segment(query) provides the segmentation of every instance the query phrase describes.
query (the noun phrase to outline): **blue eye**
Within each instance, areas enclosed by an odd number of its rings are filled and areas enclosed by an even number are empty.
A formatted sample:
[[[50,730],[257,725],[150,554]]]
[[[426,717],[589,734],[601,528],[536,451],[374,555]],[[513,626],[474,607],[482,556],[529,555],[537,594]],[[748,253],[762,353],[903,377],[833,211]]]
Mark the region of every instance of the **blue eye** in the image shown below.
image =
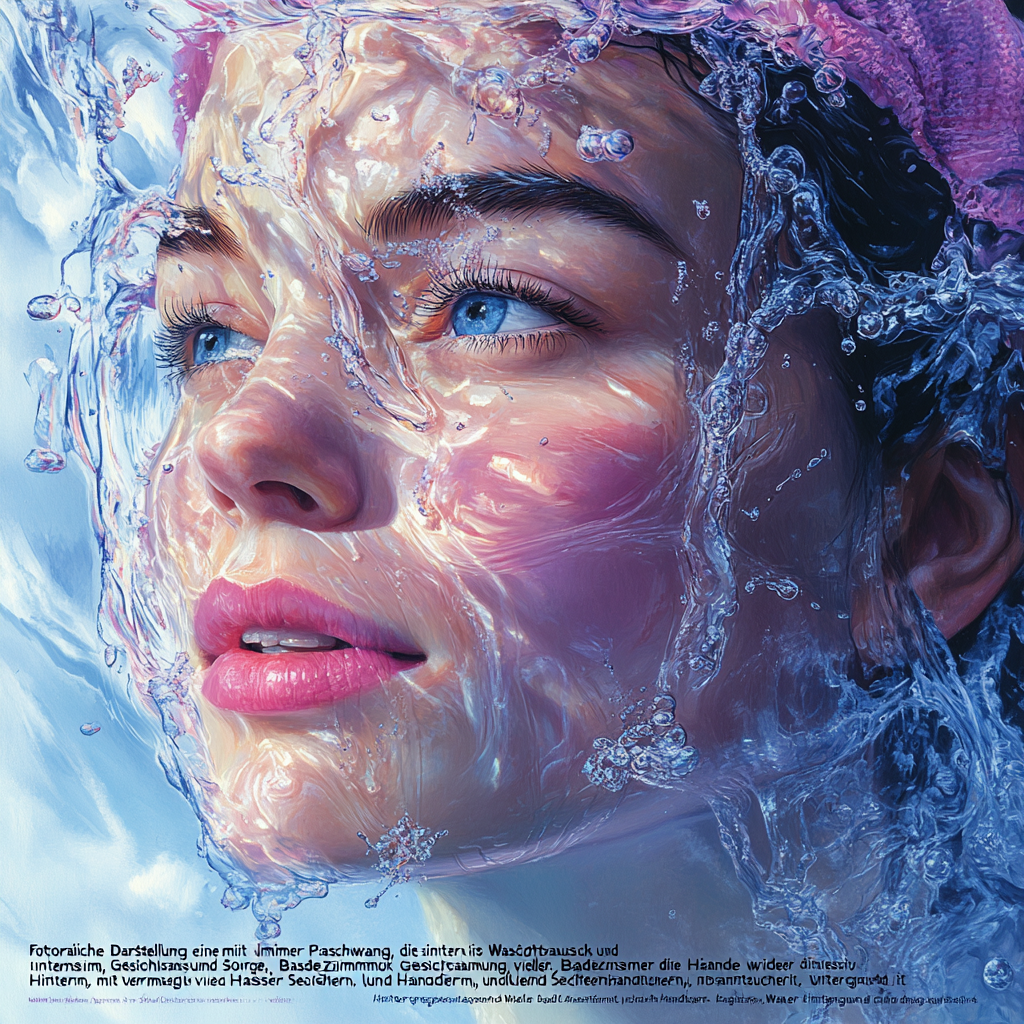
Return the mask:
[[[452,323],[454,331],[459,335],[469,335],[492,334],[498,332],[506,316],[509,301],[501,296],[471,293],[458,299],[453,308]]]
[[[461,295],[452,306],[451,321],[453,333],[458,336],[486,335],[558,325],[559,321],[549,313],[530,304],[510,297],[474,291]]]
[[[262,344],[249,336],[224,326],[210,325],[199,330],[194,337],[192,361],[194,365],[219,362],[242,358],[252,360],[258,356],[262,348]]]

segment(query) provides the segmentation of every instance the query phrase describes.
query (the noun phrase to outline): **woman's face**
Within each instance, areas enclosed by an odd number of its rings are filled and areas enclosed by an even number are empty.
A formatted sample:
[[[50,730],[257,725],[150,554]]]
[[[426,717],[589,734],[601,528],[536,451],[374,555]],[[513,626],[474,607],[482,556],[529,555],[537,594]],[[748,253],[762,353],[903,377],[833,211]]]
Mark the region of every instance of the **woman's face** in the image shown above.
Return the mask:
[[[250,32],[223,41],[188,145],[177,203],[185,212],[160,249],[157,304],[168,326],[167,355],[186,369],[178,418],[153,466],[148,537],[158,586],[199,670],[191,685],[207,736],[222,841],[246,864],[353,863],[366,851],[357,831],[375,838],[407,813],[426,828],[448,828],[450,851],[493,849],[567,827],[618,799],[592,785],[581,770],[597,736],[618,737],[625,706],[654,693],[692,597],[707,586],[680,556],[685,536],[700,546],[700,390],[723,357],[729,264],[736,242],[742,176],[734,142],[709,110],[668,79],[656,53],[614,45],[563,84],[527,92],[521,116],[489,80],[452,79],[451,67],[514,67],[552,41],[543,25],[519,33],[378,23],[353,28],[344,42],[349,65],[314,91],[294,54],[305,39],[297,27]],[[852,478],[853,440],[839,387],[813,363],[818,326],[791,331],[759,378],[735,502],[774,490],[784,531],[764,549],[780,569],[811,577],[841,529],[842,507],[813,500]],[[584,162],[575,146],[582,125],[630,131],[637,147],[624,161]],[[733,729],[703,711],[698,696],[678,691],[680,721],[705,759]],[[774,485],[825,447],[831,456],[799,495],[781,494]],[[771,623],[761,591],[734,618],[754,646]],[[752,518],[737,517],[736,545],[764,548]],[[478,107],[474,139],[468,141],[474,95]]]

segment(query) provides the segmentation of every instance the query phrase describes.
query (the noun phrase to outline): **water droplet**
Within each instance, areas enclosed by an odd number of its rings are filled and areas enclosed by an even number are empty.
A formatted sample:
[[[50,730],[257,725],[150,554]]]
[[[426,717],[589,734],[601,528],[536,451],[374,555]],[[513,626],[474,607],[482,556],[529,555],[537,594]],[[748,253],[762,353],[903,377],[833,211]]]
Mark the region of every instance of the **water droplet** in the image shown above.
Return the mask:
[[[460,422],[456,424],[456,430],[459,431],[463,430],[465,426],[465,424],[461,422]]]
[[[60,300],[54,295],[39,295],[29,300],[26,306],[26,311],[29,317],[38,320],[51,320],[58,316],[61,310]]]
[[[673,920],[676,918],[676,914],[677,914],[676,910],[672,909],[671,908],[668,913],[669,918]]]
[[[686,280],[688,273],[686,266],[686,260],[676,260],[676,286],[672,290],[672,306],[676,305],[683,293],[683,290],[686,286]]]
[[[811,602],[810,605],[811,609],[816,610],[814,611],[820,610],[820,606],[819,604],[815,602]]]
[[[452,84],[457,95],[466,100],[475,111],[480,111],[490,116],[508,120],[517,120],[523,113],[524,101],[513,75],[502,67],[494,66],[476,70],[459,67],[452,74]]]
[[[1012,967],[1006,959],[997,956],[987,962],[983,970],[983,979],[986,985],[996,991],[1002,991],[1009,987],[1013,980],[1014,974]]]
[[[801,102],[806,99],[807,93],[806,87],[802,82],[796,81],[787,81],[783,87],[781,94],[783,99],[789,104],[796,104]]]
[[[379,122],[385,122],[390,120],[390,114],[375,107],[372,108],[370,113],[373,120]]]
[[[133,13],[137,11],[139,7],[139,3],[138,0],[125,0],[124,5],[126,9]]]
[[[538,443],[540,444],[538,445],[544,446],[548,444],[548,438],[545,436],[540,439]]]
[[[597,39],[588,34],[588,35],[575,39],[567,45],[566,51],[569,58],[574,64],[583,64],[593,61],[600,55],[601,47]]]
[[[806,172],[804,160],[800,152],[791,146],[785,145],[776,148],[769,157],[769,165],[768,178],[770,186],[778,192],[786,194],[793,192]]]
[[[113,645],[108,645],[104,651],[104,661],[107,667],[113,667],[117,658],[117,648]]]
[[[831,62],[827,62],[819,67],[814,74],[813,79],[815,86],[819,93],[830,94],[842,88],[846,80],[846,76],[839,66]]]
[[[952,874],[953,866],[953,858],[949,849],[941,848],[929,852],[923,863],[924,874],[929,880],[941,882],[945,880]]]
[[[617,129],[607,132],[590,125],[583,125],[580,130],[576,145],[577,152],[582,159],[591,163],[607,160],[613,162],[623,161],[633,150],[634,141],[631,135],[623,129]]]
[[[101,730],[101,726],[96,723],[85,723],[80,726],[80,732],[86,736],[93,736]]]
[[[877,337],[881,333],[883,326],[883,320],[881,315],[875,312],[864,312],[858,317],[857,326],[858,332],[862,337],[870,339]]]
[[[845,355],[852,355],[856,350],[856,343],[850,338],[845,338],[841,343],[841,348]]]
[[[749,510],[741,509],[741,510],[752,522],[757,521],[760,515],[760,510],[758,506],[756,506]]]
[[[40,473],[55,473],[65,469],[66,460],[64,455],[51,449],[43,448],[33,448],[25,458],[24,463],[30,471]]]
[[[162,467],[162,472],[166,474],[172,472],[174,468],[173,463],[165,463]]]
[[[710,207],[706,200],[693,200],[695,211],[699,219],[706,220],[710,215]]]
[[[866,402],[862,400],[855,401],[855,408],[858,412],[862,412],[866,410]]]
[[[73,313],[78,313],[81,309],[81,302],[75,295],[69,295],[64,300],[64,308]]]

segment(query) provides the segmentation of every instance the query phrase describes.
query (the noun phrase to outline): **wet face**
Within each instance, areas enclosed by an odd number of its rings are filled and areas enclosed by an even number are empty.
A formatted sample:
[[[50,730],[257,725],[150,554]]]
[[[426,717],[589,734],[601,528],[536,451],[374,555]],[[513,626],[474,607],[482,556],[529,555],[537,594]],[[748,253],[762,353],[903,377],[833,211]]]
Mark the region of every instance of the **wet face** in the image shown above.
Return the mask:
[[[354,28],[344,43],[350,66],[313,91],[293,54],[304,39],[298,28],[248,33],[223,41],[189,145],[177,202],[184,213],[162,244],[157,303],[166,323],[165,356],[183,371],[181,412],[153,466],[149,541],[158,588],[199,669],[192,682],[209,749],[220,838],[247,864],[362,861],[361,831],[375,838],[406,813],[427,828],[448,828],[450,849],[507,847],[594,815],[619,798],[591,785],[581,770],[596,737],[620,734],[622,708],[664,683],[678,695],[680,719],[708,762],[737,729],[687,691],[672,657],[689,596],[702,590],[681,539],[700,532],[700,392],[720,359],[727,323],[725,284],[738,226],[741,174],[734,141],[711,112],[671,82],[650,52],[614,45],[565,84],[528,93],[521,117],[511,101],[451,75],[451,67],[514,66],[549,43],[544,27],[513,35],[423,26],[411,33],[383,23]],[[798,496],[775,492],[781,535],[741,518],[733,540],[799,579],[813,577],[843,527],[845,509],[821,499],[853,476],[854,446],[838,384],[814,364],[822,322],[786,329],[739,439],[738,505],[828,446],[830,457]],[[575,147],[581,125],[628,129],[638,146],[624,161],[584,162]],[[775,612],[760,590],[735,617],[756,645]],[[715,691],[730,685],[728,663]]]

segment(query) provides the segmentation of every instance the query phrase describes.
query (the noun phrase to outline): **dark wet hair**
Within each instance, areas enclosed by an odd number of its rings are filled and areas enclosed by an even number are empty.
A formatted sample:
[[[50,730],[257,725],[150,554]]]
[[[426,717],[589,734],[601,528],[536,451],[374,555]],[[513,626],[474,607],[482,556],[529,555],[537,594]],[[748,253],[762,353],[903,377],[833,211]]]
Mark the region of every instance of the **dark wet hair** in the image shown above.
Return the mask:
[[[920,153],[891,110],[878,109],[857,86],[846,84],[844,107],[834,107],[816,92],[810,70],[801,66],[786,71],[768,65],[765,76],[768,103],[755,131],[766,155],[782,144],[795,147],[805,158],[808,174],[819,182],[828,204],[831,222],[870,276],[878,280],[881,273],[896,271],[926,272],[943,242],[946,218],[955,212],[948,184]],[[804,86],[806,98],[787,107],[780,101],[784,85],[794,82]]]
[[[793,146],[803,155],[809,176],[818,181],[828,205],[830,220],[870,277],[878,284],[887,271],[926,272],[943,242],[946,218],[956,213],[949,187],[941,174],[925,160],[891,109],[878,109],[858,87],[849,82],[843,87],[844,105],[837,108],[816,90],[811,70],[799,64],[783,69],[766,59],[764,69],[766,101],[754,131],[766,156],[781,145]],[[649,36],[643,45],[658,52],[668,75],[689,92],[699,95],[693,84],[709,72],[693,45],[691,36]],[[783,89],[792,82],[803,87],[804,98],[798,102],[782,103]]]

